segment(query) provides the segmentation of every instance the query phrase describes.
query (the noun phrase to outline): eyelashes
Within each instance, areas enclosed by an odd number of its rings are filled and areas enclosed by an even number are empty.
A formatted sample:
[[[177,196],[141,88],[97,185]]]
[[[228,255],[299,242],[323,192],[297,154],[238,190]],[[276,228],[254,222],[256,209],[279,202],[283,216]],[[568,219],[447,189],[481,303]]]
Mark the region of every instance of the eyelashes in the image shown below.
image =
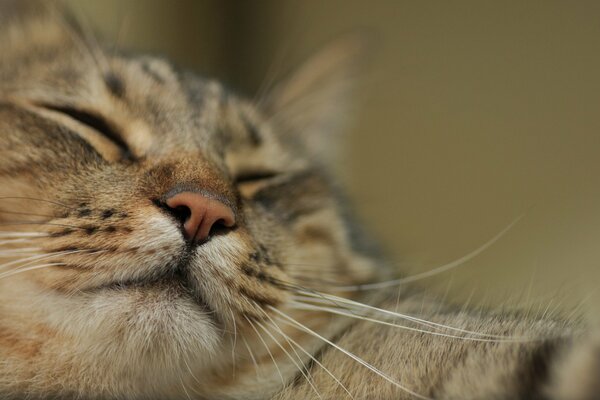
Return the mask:
[[[134,157],[128,145],[122,138],[118,131],[113,124],[100,115],[73,107],[43,103],[39,103],[36,105],[49,111],[53,111],[69,118],[72,120],[89,128],[110,141],[120,150],[122,160],[129,161],[134,160]]]
[[[239,191],[242,196],[249,199],[255,196],[254,195],[270,185],[280,174],[273,171],[253,171],[239,174],[235,179],[235,183]]]
[[[256,171],[254,172],[243,173],[236,177],[235,181],[237,184],[254,183],[258,183],[262,181],[266,181],[274,178],[278,176],[278,173],[271,171]]]

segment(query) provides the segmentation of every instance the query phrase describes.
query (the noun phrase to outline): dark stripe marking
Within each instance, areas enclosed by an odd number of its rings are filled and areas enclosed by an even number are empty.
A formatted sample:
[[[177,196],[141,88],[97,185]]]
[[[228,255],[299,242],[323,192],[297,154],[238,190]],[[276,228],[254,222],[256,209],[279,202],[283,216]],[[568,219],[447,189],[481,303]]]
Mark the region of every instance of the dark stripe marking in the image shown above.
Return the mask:
[[[123,81],[113,73],[109,73],[104,76],[104,81],[110,93],[114,96],[118,98],[124,97],[125,93],[125,87]]]

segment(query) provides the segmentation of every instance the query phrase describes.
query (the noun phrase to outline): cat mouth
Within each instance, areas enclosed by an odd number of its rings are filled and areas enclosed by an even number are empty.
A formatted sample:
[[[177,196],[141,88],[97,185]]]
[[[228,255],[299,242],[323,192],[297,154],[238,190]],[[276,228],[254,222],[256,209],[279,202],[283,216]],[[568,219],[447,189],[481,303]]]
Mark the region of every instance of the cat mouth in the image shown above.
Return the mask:
[[[193,286],[187,274],[178,268],[174,271],[156,277],[142,278],[135,278],[109,282],[84,290],[88,293],[96,293],[110,291],[154,291],[158,290],[171,294],[175,297],[184,297],[189,298],[200,307],[204,309],[212,315],[213,311],[201,292]]]

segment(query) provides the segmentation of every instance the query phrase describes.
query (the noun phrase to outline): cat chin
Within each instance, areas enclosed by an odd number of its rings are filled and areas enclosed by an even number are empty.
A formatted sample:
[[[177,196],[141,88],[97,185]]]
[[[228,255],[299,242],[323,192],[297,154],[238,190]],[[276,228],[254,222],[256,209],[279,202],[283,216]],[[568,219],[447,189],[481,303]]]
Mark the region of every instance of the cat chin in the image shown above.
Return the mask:
[[[140,286],[136,285],[130,287],[124,286],[114,290],[108,289],[96,294],[95,299],[89,299],[87,304],[94,309],[95,315],[111,325],[122,320],[127,320],[127,326],[139,326],[149,329],[148,333],[160,333],[165,330],[170,335],[182,330],[187,330],[194,333],[215,329],[214,316],[206,304],[198,297],[183,289],[177,284],[170,284],[162,283],[157,285],[149,284]],[[191,325],[195,325],[193,329],[186,328]]]
[[[37,292],[26,290],[30,302],[21,301],[22,304],[36,305],[27,311],[36,315],[34,326],[14,324],[23,336],[41,326],[45,326],[43,341],[46,352],[40,356],[53,362],[36,361],[39,377],[48,376],[50,380],[64,379],[65,390],[81,393],[95,393],[104,388],[110,388],[111,392],[123,394],[117,398],[129,398],[130,393],[140,393],[139,398],[170,398],[166,393],[174,387],[179,388],[181,384],[181,377],[193,371],[195,378],[199,380],[217,367],[224,357],[219,357],[227,343],[223,339],[222,329],[216,323],[214,317],[201,306],[187,293],[171,286],[147,286],[100,290],[94,293],[82,293],[69,296],[49,291]],[[75,376],[56,376],[54,370],[62,364],[64,371],[85,371],[85,381],[78,381],[82,373]],[[32,285],[13,289],[16,293],[36,286]],[[143,396],[144,393],[165,393],[164,396]],[[22,298],[13,295],[12,301]],[[0,292],[0,299],[7,300],[4,296]]]
[[[213,315],[186,293],[169,286],[148,286],[131,288],[107,289],[96,292],[59,300],[48,314],[46,318],[55,329],[68,337],[74,338],[73,344],[75,352],[95,361],[104,360],[113,367],[119,366],[127,370],[152,367],[159,369],[181,361],[193,365],[207,365],[220,346],[221,334]]]

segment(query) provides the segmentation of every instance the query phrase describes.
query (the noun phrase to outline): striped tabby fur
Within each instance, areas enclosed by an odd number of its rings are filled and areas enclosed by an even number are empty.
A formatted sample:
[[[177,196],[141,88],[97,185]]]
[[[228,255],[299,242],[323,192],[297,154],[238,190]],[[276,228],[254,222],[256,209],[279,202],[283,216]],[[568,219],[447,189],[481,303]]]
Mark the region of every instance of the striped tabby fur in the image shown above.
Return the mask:
[[[335,131],[341,119],[357,50],[352,40],[319,54],[258,105],[225,89],[221,84],[176,68],[162,58],[105,52],[90,34],[48,2],[3,0],[0,7],[0,397],[6,399],[446,399],[599,399],[600,342],[558,320],[541,319],[515,314],[496,314],[456,309],[438,303],[401,282],[374,290],[366,285],[393,279],[393,273],[379,256],[371,240],[345,209],[346,200],[327,173],[335,147]],[[179,222],[162,207],[166,194],[176,190],[210,192],[232,207],[238,221],[234,227],[218,230],[201,246],[184,241]]]

